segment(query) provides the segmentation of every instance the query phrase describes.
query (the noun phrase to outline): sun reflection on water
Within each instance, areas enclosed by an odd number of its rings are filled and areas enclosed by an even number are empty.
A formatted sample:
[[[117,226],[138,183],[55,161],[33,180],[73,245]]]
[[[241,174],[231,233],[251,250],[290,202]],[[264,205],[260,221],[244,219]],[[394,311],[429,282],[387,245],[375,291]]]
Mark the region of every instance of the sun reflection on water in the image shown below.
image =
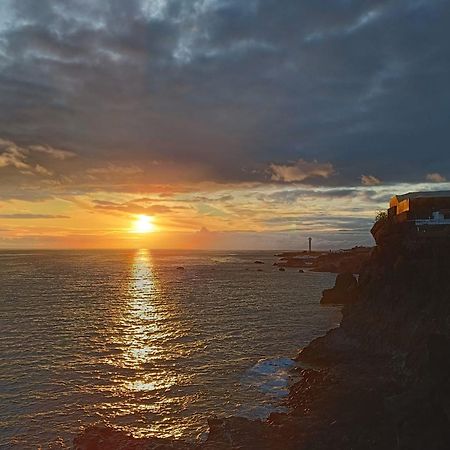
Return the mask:
[[[112,391],[114,401],[105,403],[104,407],[109,413],[107,422],[136,436],[157,435],[163,437],[181,437],[196,419],[189,417],[181,419],[172,414],[173,409],[179,413],[187,408],[189,404],[197,399],[197,393],[182,391],[190,385],[192,375],[179,371],[180,358],[184,358],[193,350],[185,346],[183,339],[187,331],[180,320],[179,306],[172,298],[165,286],[167,280],[155,266],[151,252],[142,248],[134,254],[130,262],[128,277],[124,281],[122,289],[122,307],[114,319],[113,341],[108,343],[110,347],[118,350],[110,353],[106,362],[114,368],[111,374],[114,387]],[[166,416],[165,421],[155,421],[154,417]]]
[[[157,351],[154,336],[159,331],[158,322],[160,319],[157,308],[155,306],[155,301],[158,295],[158,283],[156,278],[153,274],[151,256],[147,249],[141,249],[136,254],[133,261],[130,280],[128,288],[128,292],[130,299],[127,310],[123,318],[124,326],[124,336],[125,350],[123,356],[123,362],[125,366],[135,368],[144,363],[147,363]]]
[[[174,377],[160,370],[155,374],[151,369],[153,360],[159,357],[164,350],[164,342],[171,333],[163,324],[166,318],[167,312],[162,311],[161,305],[159,283],[153,269],[151,255],[147,249],[141,249],[136,253],[133,261],[128,289],[129,300],[128,307],[122,320],[123,324],[124,350],[122,357],[123,367],[133,368],[137,370],[138,377],[127,382],[126,387],[133,391],[151,391],[157,389],[170,387],[175,381]]]

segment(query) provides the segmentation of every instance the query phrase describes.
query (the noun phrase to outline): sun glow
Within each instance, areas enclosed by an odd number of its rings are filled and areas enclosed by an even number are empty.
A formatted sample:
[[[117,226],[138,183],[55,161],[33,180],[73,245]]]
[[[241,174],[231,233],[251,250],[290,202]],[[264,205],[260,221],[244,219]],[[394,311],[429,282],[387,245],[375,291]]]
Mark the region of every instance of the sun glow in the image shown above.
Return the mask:
[[[144,215],[139,215],[135,221],[133,225],[132,230],[134,233],[139,233],[141,234],[154,232],[156,229],[156,227],[154,223],[154,218],[150,216]]]

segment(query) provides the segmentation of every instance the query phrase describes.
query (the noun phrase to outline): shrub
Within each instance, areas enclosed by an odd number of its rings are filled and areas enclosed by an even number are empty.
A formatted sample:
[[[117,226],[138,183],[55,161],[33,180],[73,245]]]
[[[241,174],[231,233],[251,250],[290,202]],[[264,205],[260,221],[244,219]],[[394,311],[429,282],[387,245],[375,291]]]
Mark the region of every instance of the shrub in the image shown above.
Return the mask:
[[[388,215],[386,211],[380,210],[382,211],[378,211],[375,217],[375,223],[382,222],[382,221],[386,221],[388,217]]]

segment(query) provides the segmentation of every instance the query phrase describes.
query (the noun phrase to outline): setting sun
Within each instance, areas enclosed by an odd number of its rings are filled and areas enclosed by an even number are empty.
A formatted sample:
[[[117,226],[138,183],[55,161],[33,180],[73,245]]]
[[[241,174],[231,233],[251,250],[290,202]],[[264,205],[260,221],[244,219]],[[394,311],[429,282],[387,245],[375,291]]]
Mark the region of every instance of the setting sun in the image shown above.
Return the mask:
[[[147,233],[154,232],[156,228],[153,222],[154,218],[150,216],[144,215],[139,215],[135,221],[133,225],[132,230],[134,233]]]

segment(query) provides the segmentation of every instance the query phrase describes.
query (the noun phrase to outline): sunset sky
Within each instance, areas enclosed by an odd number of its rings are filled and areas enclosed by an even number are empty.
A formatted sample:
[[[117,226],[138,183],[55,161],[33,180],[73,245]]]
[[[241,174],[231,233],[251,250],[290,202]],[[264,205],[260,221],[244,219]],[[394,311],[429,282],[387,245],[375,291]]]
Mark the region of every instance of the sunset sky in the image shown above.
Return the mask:
[[[385,208],[391,195],[415,190],[450,189],[450,28],[450,2],[443,0],[395,0],[391,1],[323,0],[1,0],[0,5],[0,248],[135,248],[286,249],[305,248],[310,235],[316,248],[334,248],[373,243],[368,231],[378,208]],[[135,225],[144,215],[151,225]]]

